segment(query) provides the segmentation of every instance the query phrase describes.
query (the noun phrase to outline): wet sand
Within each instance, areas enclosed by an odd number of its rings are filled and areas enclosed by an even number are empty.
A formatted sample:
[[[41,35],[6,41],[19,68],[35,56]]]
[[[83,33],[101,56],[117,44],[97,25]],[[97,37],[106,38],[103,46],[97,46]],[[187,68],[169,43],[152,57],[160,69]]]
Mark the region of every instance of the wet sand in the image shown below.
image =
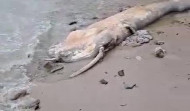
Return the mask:
[[[190,50],[189,46],[190,36],[189,38],[190,30],[190,11],[185,11],[187,12],[169,14],[146,28],[152,35],[155,38],[149,43],[139,47],[118,46],[107,54],[103,60],[90,70],[75,78],[72,79],[60,80],[65,79],[65,75],[69,75],[73,71],[85,64],[89,60],[76,63],[65,66],[64,70],[67,70],[72,67],[72,71],[60,72],[56,74],[49,76],[42,80],[34,79],[36,86],[32,88],[31,95],[32,97],[40,99],[40,111],[95,111],[140,111],[189,111],[190,107],[189,105],[190,101],[190,55]],[[156,58],[153,54],[154,49],[159,46],[154,44],[154,40],[161,40],[165,42],[165,44],[161,46],[168,52],[164,58]],[[124,70],[125,76],[120,77],[118,74],[118,70]],[[127,85],[131,86],[135,84],[138,86],[131,89],[125,89],[126,84]],[[109,82],[105,85],[99,82],[102,78]],[[141,61],[136,59],[137,55],[141,57]],[[142,2],[135,1],[137,2],[133,4],[141,4]]]

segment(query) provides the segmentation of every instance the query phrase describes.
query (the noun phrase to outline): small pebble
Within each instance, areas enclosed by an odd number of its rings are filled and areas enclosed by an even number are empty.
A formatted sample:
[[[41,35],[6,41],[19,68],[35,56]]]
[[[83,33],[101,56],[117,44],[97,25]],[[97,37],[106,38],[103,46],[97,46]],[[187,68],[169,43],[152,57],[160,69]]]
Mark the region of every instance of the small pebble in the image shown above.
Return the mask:
[[[125,70],[120,70],[119,72],[118,70],[118,75],[121,76],[125,76],[124,71]]]
[[[156,45],[162,45],[166,42],[162,41],[159,41],[157,40],[153,43]]]
[[[166,51],[160,47],[156,47],[154,51],[155,56],[159,58],[163,58],[165,55]]]
[[[102,84],[107,85],[108,83],[109,82],[104,79],[101,79],[100,82]]]

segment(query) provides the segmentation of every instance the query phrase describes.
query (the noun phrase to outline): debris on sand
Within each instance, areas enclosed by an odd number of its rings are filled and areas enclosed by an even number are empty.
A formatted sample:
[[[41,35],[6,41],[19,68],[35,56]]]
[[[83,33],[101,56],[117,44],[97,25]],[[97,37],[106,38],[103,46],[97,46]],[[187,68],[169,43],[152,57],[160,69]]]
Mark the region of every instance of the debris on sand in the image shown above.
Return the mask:
[[[159,35],[165,33],[162,31],[157,31],[156,33]]]
[[[156,47],[154,51],[155,56],[159,58],[163,58],[165,56],[166,52],[165,50],[160,47]]]
[[[131,57],[125,56],[127,57],[123,57],[126,59],[131,59]]]
[[[122,104],[119,106],[127,106],[127,104]]]
[[[26,89],[21,89],[23,90],[19,90],[15,91],[15,90],[11,92],[10,93],[8,96],[9,100],[16,100],[27,95],[28,93]]]
[[[102,84],[107,85],[108,83],[109,82],[104,79],[101,79],[99,82]]]
[[[54,73],[58,71],[63,69],[65,67],[63,66],[58,66],[54,68],[49,72]]]
[[[73,21],[68,24],[71,25],[77,24],[77,21]]]
[[[134,89],[132,88],[137,87],[137,85],[135,84],[131,86],[125,85],[125,89]]]
[[[162,45],[166,42],[162,41],[155,40],[154,43],[156,45]]]
[[[45,68],[49,71],[53,68],[53,66],[51,62],[47,62],[42,66]]]
[[[60,64],[56,63],[57,64],[50,62],[48,62],[44,64],[44,67],[48,72],[53,73],[57,72],[58,71],[63,69],[65,67]]]
[[[124,71],[125,70],[120,70],[119,72],[118,70],[118,75],[121,76],[125,76]]]

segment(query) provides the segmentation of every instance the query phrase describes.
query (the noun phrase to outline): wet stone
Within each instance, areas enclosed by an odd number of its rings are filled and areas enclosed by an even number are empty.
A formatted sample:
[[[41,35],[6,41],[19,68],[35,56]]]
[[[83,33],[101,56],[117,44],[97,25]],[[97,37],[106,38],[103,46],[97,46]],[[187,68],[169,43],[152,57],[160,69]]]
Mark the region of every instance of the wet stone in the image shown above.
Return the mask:
[[[9,100],[16,100],[27,95],[28,94],[26,89],[22,89],[22,90],[13,91],[9,94],[8,95]]]
[[[40,108],[39,104],[40,106],[40,100],[38,99],[27,99],[23,101],[21,101],[23,102],[19,104],[19,108],[20,107],[23,109],[32,109],[36,110]]]

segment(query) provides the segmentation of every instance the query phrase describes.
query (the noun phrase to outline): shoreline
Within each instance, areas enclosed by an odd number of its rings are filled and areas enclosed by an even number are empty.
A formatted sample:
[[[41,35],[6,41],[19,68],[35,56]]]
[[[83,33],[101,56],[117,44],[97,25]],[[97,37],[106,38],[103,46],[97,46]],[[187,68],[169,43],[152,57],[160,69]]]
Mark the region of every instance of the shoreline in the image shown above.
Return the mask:
[[[174,14],[170,14],[162,18],[146,28],[151,33],[154,38],[151,42],[135,48],[118,46],[107,54],[102,61],[90,70],[75,78],[66,80],[57,81],[57,79],[64,75],[55,75],[43,82],[35,81],[36,87],[32,88],[32,96],[41,100],[41,111],[63,110],[74,111],[95,111],[99,110],[110,111],[121,111],[126,110],[135,111],[139,110],[148,111],[154,110],[158,111],[162,110],[173,111],[181,110],[185,111],[189,110],[190,95],[189,80],[188,81],[190,70],[189,72],[190,60],[189,56],[190,54],[190,47],[188,49],[190,28],[188,24],[190,23],[190,11],[182,13]],[[154,45],[154,40],[160,40],[166,42],[162,47],[168,52],[164,58],[157,58],[152,54],[154,49],[159,46]],[[125,76],[121,77],[117,74],[119,70],[124,70]],[[131,89],[125,89],[125,85],[131,86],[135,84],[138,86]],[[109,82],[105,85],[99,82],[102,78]],[[141,56],[141,60],[136,59],[137,56]],[[79,63],[77,63],[80,67],[83,66]],[[75,67],[75,63],[70,65]]]

